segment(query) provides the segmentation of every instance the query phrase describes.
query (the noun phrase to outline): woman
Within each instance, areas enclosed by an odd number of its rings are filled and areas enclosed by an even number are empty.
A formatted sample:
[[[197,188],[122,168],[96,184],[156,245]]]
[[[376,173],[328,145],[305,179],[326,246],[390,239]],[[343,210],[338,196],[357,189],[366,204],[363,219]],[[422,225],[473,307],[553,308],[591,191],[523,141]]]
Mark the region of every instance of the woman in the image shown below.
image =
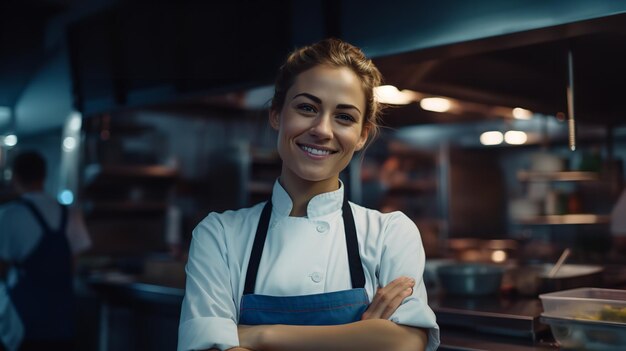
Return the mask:
[[[278,133],[278,151],[282,161],[281,175],[275,183],[270,201],[245,209],[210,214],[194,230],[187,266],[187,283],[179,330],[179,350],[435,350],[439,342],[439,333],[432,310],[428,306],[422,277],[424,266],[424,252],[418,231],[413,222],[400,212],[385,214],[350,203],[346,200],[339,174],[376,131],[379,108],[372,89],[381,83],[380,73],[358,48],[336,39],[328,39],[293,52],[279,71],[270,111],[270,124]]]

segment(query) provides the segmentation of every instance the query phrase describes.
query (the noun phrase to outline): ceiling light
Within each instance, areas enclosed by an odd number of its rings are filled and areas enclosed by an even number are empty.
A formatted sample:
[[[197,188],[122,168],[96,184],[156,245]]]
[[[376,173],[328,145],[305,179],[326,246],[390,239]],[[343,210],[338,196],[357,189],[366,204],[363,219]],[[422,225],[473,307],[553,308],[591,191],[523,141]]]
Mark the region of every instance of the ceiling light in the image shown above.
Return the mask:
[[[448,111],[451,107],[451,103],[449,99],[438,97],[428,97],[430,98],[425,98],[420,101],[420,107],[425,110],[436,112],[444,112]]]
[[[10,134],[8,135],[6,135],[3,139],[3,144],[8,147],[12,147],[16,145],[18,141],[18,139],[16,135]]]
[[[492,261],[497,263],[501,263],[505,261],[507,257],[507,255],[506,251],[502,250],[496,250],[492,252],[491,257]]]
[[[69,128],[74,131],[79,131],[81,127],[82,123],[82,121],[80,113],[74,112],[70,115],[70,116],[68,124]]]
[[[405,90],[399,91],[398,88],[392,85],[382,85],[374,88],[374,93],[377,100],[381,103],[395,105],[406,105],[411,103],[419,99],[419,94],[410,90]]]
[[[526,120],[530,119],[534,116],[533,115],[532,111],[518,107],[517,107],[512,110],[512,114],[514,118],[519,119]]]
[[[504,139],[503,135],[501,132],[497,131],[488,131],[483,133],[482,133],[480,137],[480,141],[482,145],[497,145],[502,143]]]
[[[71,151],[76,147],[77,143],[76,138],[70,136],[63,139],[63,150],[67,152]]]
[[[513,145],[519,145],[524,144],[527,140],[527,135],[525,132],[521,131],[517,131],[511,130],[512,131],[507,131],[504,135],[504,139],[506,143]]]
[[[64,205],[70,205],[72,204],[74,200],[74,196],[72,192],[72,191],[65,189],[58,194],[57,198],[60,203]]]

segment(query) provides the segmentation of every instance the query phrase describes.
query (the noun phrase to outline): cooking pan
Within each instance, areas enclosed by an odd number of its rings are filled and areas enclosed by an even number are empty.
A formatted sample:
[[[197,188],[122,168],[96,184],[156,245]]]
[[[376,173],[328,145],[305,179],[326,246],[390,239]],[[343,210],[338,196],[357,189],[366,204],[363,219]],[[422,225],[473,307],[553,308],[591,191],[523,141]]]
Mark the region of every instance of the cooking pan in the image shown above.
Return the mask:
[[[537,295],[543,293],[582,287],[600,287],[602,284],[604,267],[599,266],[589,265],[563,264],[554,277],[550,277],[549,273],[554,264],[544,264],[525,266],[513,268],[506,272],[506,280],[510,280],[517,292],[523,295]]]
[[[504,268],[495,265],[476,263],[457,263],[453,264],[441,266],[437,269],[440,282],[447,294],[455,295],[476,296],[481,296],[495,294],[499,292],[504,272]]]

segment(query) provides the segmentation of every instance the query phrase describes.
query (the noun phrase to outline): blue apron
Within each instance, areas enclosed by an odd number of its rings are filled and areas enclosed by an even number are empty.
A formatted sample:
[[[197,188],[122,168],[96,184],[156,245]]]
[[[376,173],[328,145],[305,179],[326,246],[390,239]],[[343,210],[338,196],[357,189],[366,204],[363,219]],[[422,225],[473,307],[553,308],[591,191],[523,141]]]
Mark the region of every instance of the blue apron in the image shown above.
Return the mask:
[[[24,326],[24,343],[41,341],[68,340],[74,337],[74,296],[72,276],[72,256],[65,233],[67,218],[67,207],[62,206],[62,217],[60,227],[56,230],[51,229],[38,209],[29,200],[23,199],[18,200],[31,211],[42,229],[42,237],[29,256],[14,266],[18,269],[18,281],[16,285],[9,289],[9,294]]]
[[[334,325],[350,323],[361,320],[363,312],[367,309],[369,302],[365,288],[365,277],[358,249],[356,229],[351,209],[348,202],[344,197],[342,210],[350,272],[352,284],[352,289],[328,293],[297,296],[273,296],[254,294],[254,289],[272,210],[271,199],[266,203],[260,218],[247,270],[245,284],[240,308],[239,325],[259,325],[276,324],[299,325]]]

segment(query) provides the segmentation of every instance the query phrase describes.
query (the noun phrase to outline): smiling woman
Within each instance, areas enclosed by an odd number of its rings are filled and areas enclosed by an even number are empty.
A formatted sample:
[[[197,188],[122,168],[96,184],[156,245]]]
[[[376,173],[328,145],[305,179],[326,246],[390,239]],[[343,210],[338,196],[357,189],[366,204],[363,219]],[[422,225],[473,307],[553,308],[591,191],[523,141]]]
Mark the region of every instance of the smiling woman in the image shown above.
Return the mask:
[[[301,183],[315,182],[316,191],[324,192],[337,190],[339,173],[348,165],[355,151],[362,149],[367,140],[370,124],[364,124],[362,111],[365,111],[365,97],[355,73],[348,68],[336,68],[324,66],[317,66],[299,74],[293,85],[287,92],[286,102],[280,110],[272,109],[270,113],[270,124],[279,132],[278,141],[278,151],[283,162],[280,182],[288,189],[298,191],[310,185]],[[295,206],[292,210],[293,215],[300,216],[306,214],[306,208],[302,206]]]
[[[358,48],[337,39],[329,39],[294,51],[279,71],[269,117],[270,125],[278,131],[278,151],[282,160],[281,176],[275,182],[271,198],[250,208],[209,214],[194,230],[186,271],[187,281],[179,328],[179,350],[435,350],[439,343],[439,333],[434,314],[428,305],[423,277],[425,256],[419,232],[414,223],[400,212],[384,214],[347,201],[339,174],[377,131],[378,104],[372,90],[381,83],[380,73]]]

